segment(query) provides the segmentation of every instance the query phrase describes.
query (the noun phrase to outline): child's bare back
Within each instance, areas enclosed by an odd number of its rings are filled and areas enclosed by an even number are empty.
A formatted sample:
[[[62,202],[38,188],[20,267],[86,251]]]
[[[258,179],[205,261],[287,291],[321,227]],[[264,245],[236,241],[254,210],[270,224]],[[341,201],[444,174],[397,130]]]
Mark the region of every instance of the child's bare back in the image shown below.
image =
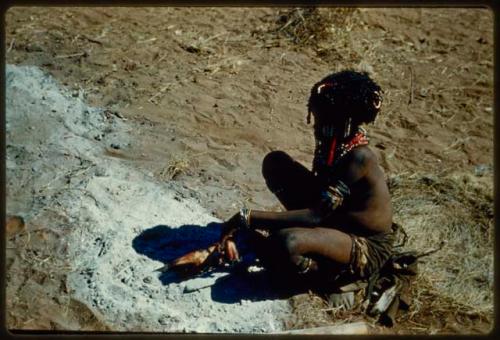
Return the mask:
[[[367,235],[380,232],[386,232],[390,230],[392,223],[392,208],[390,196],[383,171],[380,167],[376,156],[372,150],[367,146],[361,146],[352,151],[345,161],[345,169],[338,169],[345,172],[346,182],[350,182],[350,195],[345,199],[341,208],[337,210],[332,214],[331,221],[332,225],[337,227],[343,231],[360,235]]]

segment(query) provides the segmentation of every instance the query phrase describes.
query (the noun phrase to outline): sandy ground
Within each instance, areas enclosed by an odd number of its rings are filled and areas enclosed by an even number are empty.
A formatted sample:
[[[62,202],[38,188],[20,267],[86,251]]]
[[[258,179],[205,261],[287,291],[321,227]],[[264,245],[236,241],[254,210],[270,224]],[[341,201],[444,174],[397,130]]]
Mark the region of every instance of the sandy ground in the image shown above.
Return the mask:
[[[181,294],[186,282],[166,282],[150,273],[164,259],[154,247],[166,248],[157,241],[150,250],[142,243],[150,231],[158,239],[189,236],[203,226],[208,240],[217,230],[215,223],[230,216],[244,203],[254,208],[281,209],[261,179],[260,164],[266,153],[280,148],[310,166],[313,148],[312,128],[305,123],[307,95],[312,84],[330,72],[346,68],[369,71],[385,91],[384,108],[376,123],[368,127],[372,147],[378,154],[394,195],[395,219],[409,229],[411,247],[430,249],[447,237],[447,247],[424,266],[422,277],[437,295],[455,301],[458,295],[469,316],[457,315],[457,310],[421,316],[435,296],[421,293],[409,317],[402,319],[402,332],[419,333],[451,332],[455,333],[484,332],[492,323],[493,253],[493,173],[493,15],[486,10],[442,9],[364,9],[352,11],[325,9],[296,21],[292,9],[254,8],[12,8],[6,14],[6,47],[8,64],[36,66],[56,79],[55,83],[35,69],[10,67],[13,95],[7,94],[7,104],[17,108],[7,112],[7,213],[24,216],[27,229],[7,236],[7,322],[13,328],[107,329],[266,332],[281,328],[280,318],[290,307],[271,295],[227,301],[211,287],[192,295]],[[186,309],[163,313],[171,298],[186,303]],[[256,310],[255,316],[241,315],[236,310]],[[131,306],[145,310],[132,313]],[[19,312],[30,305],[30,313]],[[188,321],[201,316],[204,321]],[[175,229],[186,233],[169,234]],[[45,315],[48,308],[55,317]]]
[[[27,207],[21,202],[8,202],[8,210],[17,212],[31,222],[28,233],[50,232],[65,236],[64,248],[51,256],[65,256],[68,268],[66,285],[70,299],[86,305],[115,330],[126,331],[217,332],[270,332],[282,329],[282,320],[289,309],[287,302],[262,290],[262,276],[252,281],[250,276],[222,280],[228,273],[214,273],[218,283],[211,288],[185,292],[191,286],[196,288],[200,278],[180,281],[174,277],[154,272],[165,261],[191,250],[207,246],[216,241],[219,234],[218,221],[190,197],[182,197],[182,190],[149,176],[123,165],[118,159],[102,156],[107,144],[126,145],[130,139],[127,132],[131,127],[117,119],[107,120],[104,111],[91,108],[69,92],[59,88],[55,81],[35,67],[19,67],[7,65],[7,77],[10,151],[8,157],[10,185],[16,188],[22,181],[13,173],[22,169],[41,174],[33,177],[32,188],[36,205]],[[68,224],[47,226],[46,212],[56,213],[60,217],[68,219]],[[48,258],[35,259],[31,262],[36,270],[42,271]],[[58,327],[79,329],[79,325],[67,323]],[[70,158],[78,160],[77,164],[71,164]],[[34,130],[37,138],[31,138]]]

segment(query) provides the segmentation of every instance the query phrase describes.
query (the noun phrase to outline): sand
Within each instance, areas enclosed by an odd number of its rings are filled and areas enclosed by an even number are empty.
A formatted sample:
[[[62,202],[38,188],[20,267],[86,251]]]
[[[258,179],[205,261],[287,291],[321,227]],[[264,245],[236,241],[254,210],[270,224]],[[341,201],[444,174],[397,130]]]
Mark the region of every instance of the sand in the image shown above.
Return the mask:
[[[165,261],[192,249],[207,246],[216,240],[219,234],[219,222],[192,198],[183,196],[177,186],[159,182],[153,176],[139,172],[116,158],[108,158],[101,156],[109,144],[124,145],[131,142],[127,131],[133,127],[115,117],[107,121],[104,110],[87,106],[81,98],[60,87],[55,80],[35,67],[20,67],[7,65],[7,108],[9,141],[8,164],[9,187],[17,187],[23,178],[19,170],[31,166],[33,181],[29,184],[36,197],[44,197],[33,202],[14,202],[9,200],[8,211],[18,211],[29,224],[36,219],[38,224],[49,224],[51,220],[38,217],[51,209],[68,217],[68,223],[52,229],[55,233],[65,231],[68,263],[71,269],[67,275],[67,285],[71,298],[88,306],[111,329],[119,331],[214,332],[260,333],[282,330],[282,320],[289,310],[288,301],[278,299],[265,291],[266,287],[243,277],[223,280],[228,272],[219,272],[180,282],[173,277],[155,271]],[[204,288],[201,281],[205,280],[211,286]],[[103,136],[98,141],[94,136]],[[15,151],[22,147],[22,153]]]

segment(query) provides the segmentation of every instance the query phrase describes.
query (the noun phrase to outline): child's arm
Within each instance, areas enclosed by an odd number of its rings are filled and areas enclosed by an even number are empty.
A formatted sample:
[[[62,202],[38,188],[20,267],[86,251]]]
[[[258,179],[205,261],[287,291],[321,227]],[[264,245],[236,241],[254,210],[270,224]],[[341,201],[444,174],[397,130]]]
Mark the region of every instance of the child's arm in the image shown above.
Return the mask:
[[[236,214],[230,219],[224,223],[222,232],[223,236],[230,233],[235,230],[240,228],[276,230],[292,227],[313,227],[320,224],[323,219],[322,213],[313,209],[301,209],[282,212],[259,211],[255,210],[248,211],[246,216],[241,212]]]
[[[256,211],[252,210],[251,209],[249,219],[250,228],[256,228],[273,229],[273,230],[292,227],[313,227],[319,225],[322,221],[324,217],[322,213],[315,209],[303,209],[299,210],[294,210],[282,212]]]
[[[334,189],[330,188],[328,193],[325,192],[325,197],[317,207],[281,212],[273,212],[252,210],[247,212],[245,216],[241,216],[241,213],[234,216],[227,223],[227,229],[233,226],[248,227],[253,229],[258,228],[275,230],[292,227],[313,227],[321,225],[325,218],[330,217],[337,207],[341,205],[342,198],[340,198],[340,205],[337,197],[333,193],[340,188]],[[343,183],[344,188],[339,189],[345,193],[345,190],[349,191],[349,187],[364,176],[371,160],[371,157],[364,157],[367,155],[362,152],[353,152],[343,167],[340,167],[338,179]]]

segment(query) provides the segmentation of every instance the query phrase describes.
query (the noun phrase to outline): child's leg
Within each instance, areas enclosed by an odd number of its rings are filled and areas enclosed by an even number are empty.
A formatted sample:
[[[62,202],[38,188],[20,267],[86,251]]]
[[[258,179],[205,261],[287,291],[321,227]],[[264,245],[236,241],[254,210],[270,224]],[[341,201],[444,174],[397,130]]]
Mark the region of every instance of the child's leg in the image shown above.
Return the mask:
[[[320,186],[316,178],[312,172],[299,163],[295,161],[287,154],[281,151],[274,151],[266,155],[263,162],[262,171],[268,187],[277,197],[287,210],[302,209],[310,207],[320,198]]]
[[[349,235],[338,230],[329,228],[288,228],[277,231],[267,238],[255,237],[255,247],[259,249],[258,255],[266,264],[281,272],[296,273],[307,272],[311,273],[337,267],[341,268],[348,264],[350,260],[352,245],[352,240]],[[317,179],[312,172],[299,163],[295,161],[286,153],[279,151],[275,151],[268,154],[263,161],[262,173],[270,190],[274,193],[287,210],[302,209],[313,206],[320,197],[321,187]]]
[[[315,271],[328,268],[321,268],[325,263],[329,263],[328,267],[333,269],[337,264],[339,268],[344,267],[349,264],[351,259],[352,241],[351,236],[336,229],[315,227],[316,228],[292,228],[282,229],[273,235],[277,246],[276,250],[282,253],[281,257],[286,261],[282,264],[287,266],[293,271],[302,272]],[[320,263],[318,259],[322,260]]]
[[[280,230],[267,237],[266,237],[255,231],[252,231],[252,245],[264,265],[274,271],[284,274],[303,274],[307,273],[312,274],[322,272],[331,274],[332,277],[343,269],[349,264],[351,259],[352,241],[351,236],[335,229],[315,227],[317,228],[289,228]]]

